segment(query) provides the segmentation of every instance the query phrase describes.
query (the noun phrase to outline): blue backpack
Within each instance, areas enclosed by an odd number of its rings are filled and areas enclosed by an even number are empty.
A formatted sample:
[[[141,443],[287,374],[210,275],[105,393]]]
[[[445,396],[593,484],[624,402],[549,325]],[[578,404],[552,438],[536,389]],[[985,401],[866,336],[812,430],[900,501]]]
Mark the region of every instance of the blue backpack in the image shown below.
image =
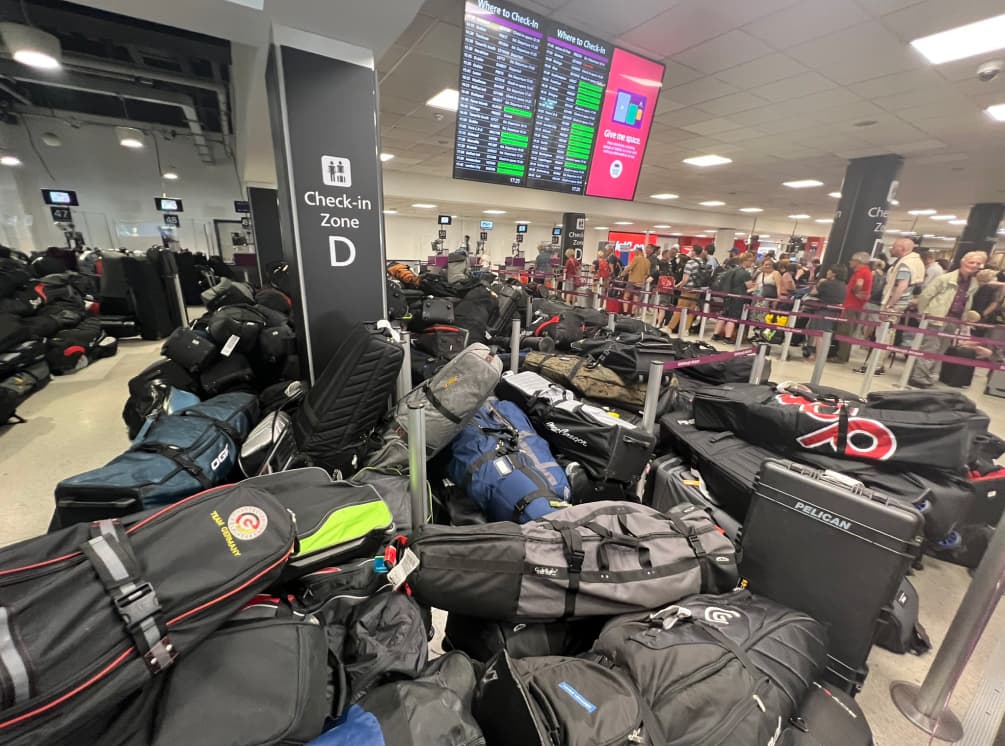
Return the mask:
[[[451,458],[447,466],[448,477],[466,492],[491,521],[512,521],[522,523],[542,517],[568,505],[570,489],[564,470],[556,461],[546,441],[535,432],[526,414],[516,404],[491,397],[451,444]]]

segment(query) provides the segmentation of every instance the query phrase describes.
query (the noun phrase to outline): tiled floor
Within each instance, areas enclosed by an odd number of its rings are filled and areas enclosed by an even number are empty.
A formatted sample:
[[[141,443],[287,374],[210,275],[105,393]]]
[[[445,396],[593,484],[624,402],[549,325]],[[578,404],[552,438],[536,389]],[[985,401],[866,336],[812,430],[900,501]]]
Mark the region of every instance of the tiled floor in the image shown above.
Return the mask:
[[[47,389],[30,398],[19,411],[29,422],[0,430],[0,545],[36,535],[46,530],[52,510],[54,486],[60,479],[105,463],[129,445],[120,414],[125,400],[127,380],[158,357],[160,342],[122,341],[118,355],[69,377],[54,379]],[[906,721],[892,705],[888,692],[891,680],[903,679],[921,682],[933,656],[898,656],[876,648],[870,659],[871,674],[859,699],[872,725],[878,746],[921,746],[930,740]],[[924,570],[913,578],[922,600],[921,620],[938,646],[970,581],[965,569],[928,559]],[[999,608],[952,699],[953,709],[961,716],[965,713],[983,673],[983,666],[996,645],[1005,639],[1005,613]],[[982,396],[984,373],[979,371],[970,393],[991,417],[993,430],[1005,434],[1005,400]],[[858,392],[862,379],[847,366],[827,365],[822,383]],[[812,367],[800,361],[782,364],[775,360],[772,380],[808,380]],[[876,379],[875,389],[890,388],[899,376],[898,371]]]

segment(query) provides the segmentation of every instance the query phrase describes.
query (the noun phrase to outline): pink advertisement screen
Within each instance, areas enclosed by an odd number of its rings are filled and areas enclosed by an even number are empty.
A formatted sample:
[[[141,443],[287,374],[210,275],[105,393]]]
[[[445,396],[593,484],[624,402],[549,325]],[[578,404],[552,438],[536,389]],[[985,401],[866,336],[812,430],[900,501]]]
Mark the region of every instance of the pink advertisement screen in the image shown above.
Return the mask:
[[[662,84],[664,65],[615,48],[604,94],[603,106],[586,187],[586,194],[592,196],[633,200],[652,122]]]

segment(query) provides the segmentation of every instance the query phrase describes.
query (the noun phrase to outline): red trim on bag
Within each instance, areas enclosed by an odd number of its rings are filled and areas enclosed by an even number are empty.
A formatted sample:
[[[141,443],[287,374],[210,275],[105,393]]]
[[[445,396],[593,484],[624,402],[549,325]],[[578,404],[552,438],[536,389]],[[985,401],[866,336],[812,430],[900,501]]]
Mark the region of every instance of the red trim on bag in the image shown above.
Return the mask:
[[[534,331],[534,336],[541,336],[541,330],[550,325],[557,324],[561,319],[561,315],[556,315],[539,325]]]
[[[423,330],[423,333],[428,332],[435,331],[458,332],[462,332],[462,328],[455,326],[435,325],[427,327]]]
[[[8,721],[0,723],[0,729],[6,728],[43,713],[59,705],[93,685],[109,674],[119,666],[132,654],[136,652],[135,647],[130,647],[95,675],[72,690],[62,695],[56,699],[42,706]],[[230,591],[184,613],[167,622],[169,627],[188,617],[220,602],[239,592],[286,561],[293,551],[293,544],[280,560],[273,563],[244,583]]]
[[[996,470],[983,475],[980,475],[974,472],[971,472],[970,479],[971,482],[988,481],[998,479],[1005,478],[1005,468],[1000,468]]]
[[[121,654],[107,666],[96,674],[90,679],[77,686],[77,687],[51,702],[8,721],[0,723],[0,729],[6,728],[27,719],[43,713],[61,704],[95,683],[119,666],[130,654],[135,652],[135,647],[130,647]]]
[[[35,286],[34,291],[42,298],[44,302],[48,302],[47,296],[45,292],[45,287],[43,283],[40,283]]]
[[[164,513],[182,505],[211,491],[217,489],[234,486],[233,484],[228,484],[209,488],[163,508],[158,512],[127,529],[126,533],[130,534],[150,521],[160,516]],[[3,570],[0,570],[0,577],[11,574],[25,571],[64,561],[82,554],[78,551],[48,560],[21,567]]]
[[[67,347],[63,352],[64,357],[69,357],[76,354],[82,354],[86,353],[86,349],[82,346],[78,345]]]

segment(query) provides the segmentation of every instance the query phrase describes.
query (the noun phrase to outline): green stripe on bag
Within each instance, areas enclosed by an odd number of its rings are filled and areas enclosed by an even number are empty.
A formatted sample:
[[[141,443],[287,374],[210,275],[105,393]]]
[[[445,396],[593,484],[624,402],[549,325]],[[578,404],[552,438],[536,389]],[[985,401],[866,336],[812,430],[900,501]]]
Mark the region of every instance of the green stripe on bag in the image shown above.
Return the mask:
[[[367,536],[373,532],[389,528],[392,523],[392,517],[388,506],[382,500],[349,506],[337,510],[327,517],[312,534],[300,537],[300,547],[297,556],[303,556]]]

